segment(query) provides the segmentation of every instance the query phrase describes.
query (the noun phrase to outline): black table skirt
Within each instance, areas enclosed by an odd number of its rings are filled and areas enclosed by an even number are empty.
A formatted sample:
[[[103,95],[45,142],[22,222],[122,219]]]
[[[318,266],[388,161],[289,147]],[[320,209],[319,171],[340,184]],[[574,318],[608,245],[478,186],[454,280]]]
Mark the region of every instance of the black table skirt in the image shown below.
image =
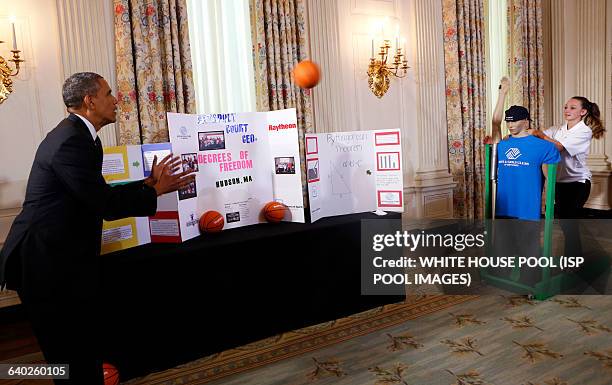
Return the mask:
[[[149,244],[103,256],[104,273],[105,345],[105,358],[119,367],[124,380],[175,366],[207,355],[252,342],[280,333],[339,318],[385,304],[402,301],[404,296],[361,296],[360,291],[360,239],[362,219],[401,219],[400,214],[393,213],[383,217],[365,213],[323,219],[313,224],[284,223],[280,224],[263,224],[204,235],[180,244]]]

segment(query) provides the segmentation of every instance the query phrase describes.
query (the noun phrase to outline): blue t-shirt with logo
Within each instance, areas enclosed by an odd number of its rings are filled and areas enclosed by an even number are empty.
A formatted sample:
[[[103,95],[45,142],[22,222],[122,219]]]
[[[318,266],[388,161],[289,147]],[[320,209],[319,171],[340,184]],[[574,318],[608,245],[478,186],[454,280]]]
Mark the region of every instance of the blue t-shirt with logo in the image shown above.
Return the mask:
[[[541,200],[543,176],[541,168],[542,164],[554,164],[560,162],[560,154],[554,144],[548,141],[530,135],[525,137],[515,138],[511,137],[498,143],[498,182],[496,208],[496,215],[512,217],[529,220],[539,220],[541,211]]]

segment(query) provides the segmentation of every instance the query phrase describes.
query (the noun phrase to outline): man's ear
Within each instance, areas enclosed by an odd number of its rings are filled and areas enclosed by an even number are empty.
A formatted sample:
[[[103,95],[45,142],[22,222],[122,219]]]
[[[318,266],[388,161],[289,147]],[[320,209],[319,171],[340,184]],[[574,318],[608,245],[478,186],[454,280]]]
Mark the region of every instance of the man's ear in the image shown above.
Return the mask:
[[[93,105],[94,105],[93,101],[93,97],[90,95],[86,95],[84,98],[83,106],[87,109],[93,109]]]

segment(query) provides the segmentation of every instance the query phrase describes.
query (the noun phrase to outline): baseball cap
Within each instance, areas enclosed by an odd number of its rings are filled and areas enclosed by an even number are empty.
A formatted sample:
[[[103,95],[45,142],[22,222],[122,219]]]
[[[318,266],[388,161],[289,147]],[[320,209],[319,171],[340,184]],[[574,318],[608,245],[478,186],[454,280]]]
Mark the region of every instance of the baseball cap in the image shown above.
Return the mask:
[[[514,122],[524,120],[530,120],[530,117],[528,109],[522,106],[513,105],[509,109],[505,111],[505,122]]]

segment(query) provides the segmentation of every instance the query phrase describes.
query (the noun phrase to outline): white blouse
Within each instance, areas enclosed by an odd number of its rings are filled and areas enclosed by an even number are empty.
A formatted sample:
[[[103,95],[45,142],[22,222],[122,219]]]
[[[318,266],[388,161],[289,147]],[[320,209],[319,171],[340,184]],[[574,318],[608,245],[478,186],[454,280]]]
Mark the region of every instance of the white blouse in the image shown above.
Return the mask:
[[[570,129],[567,128],[567,123],[560,127],[552,127],[544,131],[547,136],[559,142],[564,146],[565,150],[561,152],[561,160],[557,176],[557,182],[584,182],[591,179],[592,174],[586,162],[590,149],[590,144],[592,136],[592,130],[582,121]]]

